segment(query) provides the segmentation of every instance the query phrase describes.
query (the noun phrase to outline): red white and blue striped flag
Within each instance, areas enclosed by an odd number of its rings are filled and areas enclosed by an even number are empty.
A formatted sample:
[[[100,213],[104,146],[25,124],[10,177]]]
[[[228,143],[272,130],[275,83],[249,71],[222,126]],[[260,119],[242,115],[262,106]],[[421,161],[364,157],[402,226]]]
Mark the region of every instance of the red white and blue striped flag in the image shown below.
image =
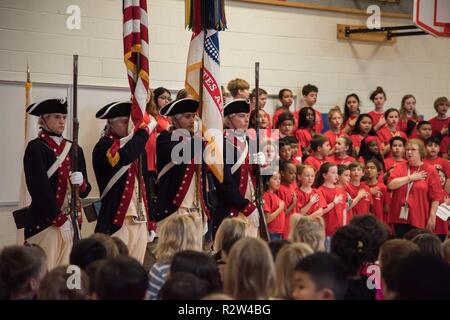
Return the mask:
[[[127,70],[129,84],[132,95],[132,106],[131,119],[137,128],[142,123],[148,97],[149,79],[149,65],[148,54],[149,50],[148,39],[148,27],[147,0],[123,0],[123,33],[124,55],[124,60]]]

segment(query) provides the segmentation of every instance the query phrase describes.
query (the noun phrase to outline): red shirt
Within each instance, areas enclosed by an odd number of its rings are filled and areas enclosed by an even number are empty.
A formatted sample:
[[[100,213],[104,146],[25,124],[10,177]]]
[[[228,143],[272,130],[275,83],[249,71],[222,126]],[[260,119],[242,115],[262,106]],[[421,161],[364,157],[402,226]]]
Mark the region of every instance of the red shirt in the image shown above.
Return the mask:
[[[318,188],[318,189],[322,194],[325,200],[327,206],[329,204],[334,200],[335,196],[340,194],[343,195],[342,201],[336,205],[333,209],[323,215],[325,223],[326,229],[326,235],[329,236],[333,235],[337,229],[343,225],[343,217],[344,211],[347,207],[347,192],[340,188],[334,187],[336,188],[330,188],[323,185]]]
[[[372,185],[367,184],[368,188],[373,188],[378,187],[379,191],[375,194],[372,194],[372,211],[371,213],[379,220],[385,223],[386,223],[387,219],[387,212],[385,213],[384,211],[384,207],[389,205],[390,203],[390,195],[387,189],[386,185],[385,185],[381,182],[378,181],[376,184]]]
[[[290,207],[293,201],[293,197],[292,196],[295,191],[296,187],[295,184],[287,185],[281,184],[279,189],[277,192],[277,196],[282,200],[285,202],[285,210]],[[283,233],[284,237],[284,239],[287,239],[289,235],[290,229],[290,220],[291,216],[295,211],[295,206],[294,208],[290,213],[290,214],[285,213],[285,221]]]
[[[450,162],[447,160],[441,157],[437,157],[437,158],[432,160],[432,159],[425,158],[423,161],[428,164],[434,166],[435,168],[439,168],[443,170],[448,178],[450,178]]]
[[[389,157],[384,159],[384,163],[386,171],[390,168],[399,163],[403,163],[407,161],[405,159],[397,160],[396,161],[393,157]]]
[[[281,114],[288,111],[292,113],[294,117],[294,131],[298,126],[298,112],[292,112],[283,107],[279,107],[275,112],[273,116],[272,128],[276,129],[278,119]]]
[[[400,211],[402,206],[405,202],[407,191],[407,184],[397,189],[392,191],[392,198],[390,206],[390,210],[388,216],[388,223],[405,224],[409,224],[417,228],[425,228],[429,217],[430,205],[432,201],[440,201],[442,194],[442,189],[437,171],[430,165],[425,163],[418,167],[410,167],[410,174],[411,174],[417,171],[427,171],[427,179],[413,182],[407,201],[409,208],[408,220],[400,219]],[[388,184],[393,180],[400,177],[404,177],[408,176],[408,162],[396,164],[389,177]]]
[[[449,230],[449,222],[447,221],[443,221],[441,218],[437,217],[436,218],[436,225],[434,230],[433,231],[434,234],[441,235],[447,235]],[[440,203],[443,203],[445,198],[445,197],[449,196],[447,192],[443,189],[442,190],[441,199]]]
[[[448,146],[450,142],[450,136],[446,136],[441,140],[440,149],[440,153],[441,155],[446,154],[448,154]]]
[[[264,212],[272,213],[279,208],[280,199],[277,194],[271,191],[266,191],[262,196],[264,203],[263,208]],[[285,211],[283,210],[277,217],[268,224],[268,231],[279,234],[283,234],[285,225]]]
[[[296,137],[299,142],[299,146],[304,146],[302,147],[306,148],[309,146],[312,139],[312,129],[308,128],[304,128],[306,129],[298,129],[295,131],[295,135]]]
[[[156,143],[157,135],[163,131],[167,129],[167,128],[170,124],[170,121],[166,117],[158,115],[156,118],[157,124],[155,128],[149,136],[149,137],[146,144],[145,149],[147,153],[147,163],[148,171],[156,171]]]
[[[372,118],[372,126],[375,127],[378,123],[380,121],[381,117],[384,117],[384,112],[379,113],[375,111],[371,111],[368,113]],[[383,128],[387,125],[385,124],[380,128],[379,129]]]
[[[316,173],[320,168],[320,167],[323,163],[327,162],[327,159],[318,159],[315,155],[311,155],[306,158],[306,159],[303,163],[311,166],[315,169]]]
[[[357,116],[349,116],[349,117],[343,124],[341,128],[343,129],[348,125],[350,121],[356,120],[359,117]],[[351,135],[351,132],[350,133]]]
[[[396,136],[399,136],[405,139],[409,139],[408,138],[405,133],[401,131],[397,131],[393,132],[387,127],[385,127],[377,131],[377,134],[379,138],[383,144],[383,147],[389,145],[390,139]]]
[[[305,192],[299,188],[296,189],[297,201],[296,208],[295,212],[299,214],[300,210],[308,204],[312,195],[318,194],[319,196],[319,201],[312,205],[311,207],[305,215],[310,215],[322,208],[325,208],[327,205],[325,201],[324,197],[321,192],[314,188],[313,187],[310,193]]]
[[[364,197],[359,201],[357,205],[352,208],[352,214],[353,216],[358,215],[362,215],[369,214],[371,211],[372,198],[370,194],[370,188],[364,183],[362,183],[358,186],[354,186],[350,181],[349,183],[345,185],[345,189],[348,193],[352,199],[355,199],[358,194],[359,190],[364,189],[367,193],[368,191],[369,195]]]
[[[420,118],[424,118],[420,116],[419,120],[417,120],[412,117],[408,117],[405,119],[400,119],[397,127],[398,129],[406,134],[407,126],[409,120],[413,121],[417,124],[420,120]],[[417,132],[416,128],[414,128],[408,137],[410,139],[417,137]]]
[[[337,155],[333,155],[329,157],[327,157],[327,161],[337,164],[337,165],[342,164],[347,165],[352,162],[356,161],[356,159],[350,156],[348,156],[345,158],[341,159],[336,156]]]
[[[435,117],[433,118],[428,120],[430,123],[432,127],[432,134],[433,136],[439,134],[442,129],[448,127],[448,126],[450,122],[450,117],[448,117],[445,119],[437,119],[437,117]]]
[[[348,135],[346,133],[342,132],[338,133],[339,134],[334,133],[330,130],[329,130],[324,133],[324,134],[329,140],[331,147],[331,148],[335,148],[334,147],[336,143],[336,140],[341,137],[348,137]]]

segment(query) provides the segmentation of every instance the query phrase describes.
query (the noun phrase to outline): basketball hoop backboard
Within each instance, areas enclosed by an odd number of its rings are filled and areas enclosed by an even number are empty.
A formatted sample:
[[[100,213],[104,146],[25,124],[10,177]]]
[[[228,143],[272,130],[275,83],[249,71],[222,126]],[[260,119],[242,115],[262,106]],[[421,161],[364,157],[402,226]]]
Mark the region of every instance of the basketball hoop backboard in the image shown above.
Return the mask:
[[[415,25],[434,36],[439,37],[450,37],[450,0],[414,0],[414,21]]]

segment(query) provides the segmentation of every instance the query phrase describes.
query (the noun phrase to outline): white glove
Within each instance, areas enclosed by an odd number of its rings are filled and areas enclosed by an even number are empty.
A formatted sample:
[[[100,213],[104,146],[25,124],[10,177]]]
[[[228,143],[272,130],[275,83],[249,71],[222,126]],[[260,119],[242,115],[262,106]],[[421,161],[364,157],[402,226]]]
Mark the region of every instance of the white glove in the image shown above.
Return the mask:
[[[259,227],[259,214],[258,209],[255,209],[247,218],[250,224],[257,228]]]
[[[264,154],[263,152],[259,152],[252,155],[254,159],[252,159],[254,164],[260,165],[264,165],[266,163],[266,159]]]
[[[76,171],[77,172],[72,172],[72,174],[70,176],[70,181],[72,185],[82,185],[83,181],[83,176],[82,172]]]
[[[67,219],[65,223],[61,226],[59,228],[64,242],[69,242],[73,240],[74,233],[73,230],[70,219]]]
[[[148,238],[147,242],[149,243],[153,242],[156,236],[156,232],[153,230],[151,230],[148,234]]]

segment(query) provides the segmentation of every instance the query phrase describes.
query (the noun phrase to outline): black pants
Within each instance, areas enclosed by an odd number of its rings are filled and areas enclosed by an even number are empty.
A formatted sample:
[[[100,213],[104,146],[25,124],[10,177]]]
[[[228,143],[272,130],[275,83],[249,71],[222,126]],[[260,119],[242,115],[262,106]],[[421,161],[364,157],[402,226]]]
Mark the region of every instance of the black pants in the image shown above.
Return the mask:
[[[396,238],[403,238],[405,234],[411,230],[415,229],[417,228],[409,224],[394,224],[395,234]]]

